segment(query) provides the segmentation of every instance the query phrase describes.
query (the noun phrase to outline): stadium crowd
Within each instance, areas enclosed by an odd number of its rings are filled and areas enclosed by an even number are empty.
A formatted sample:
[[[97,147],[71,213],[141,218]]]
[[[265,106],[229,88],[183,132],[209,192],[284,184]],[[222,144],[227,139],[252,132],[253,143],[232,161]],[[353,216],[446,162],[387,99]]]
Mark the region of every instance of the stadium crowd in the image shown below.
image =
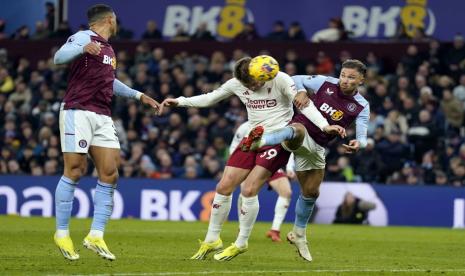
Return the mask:
[[[367,148],[352,156],[340,154],[342,141],[338,140],[331,144],[328,151],[326,181],[360,181],[417,185],[423,184],[465,186],[465,134],[464,119],[465,97],[465,44],[462,36],[457,35],[450,47],[430,39],[428,51],[420,52],[414,44],[410,45],[394,72],[387,71],[381,59],[371,52],[364,57],[368,72],[365,84],[360,91],[370,103],[371,115],[368,133],[369,139]],[[235,97],[210,109],[167,109],[161,117],[124,98],[114,98],[113,117],[122,147],[122,162],[119,169],[121,177],[176,178],[220,178],[228,153],[228,147],[236,127],[246,120],[246,111],[239,99]],[[25,58],[12,60],[5,49],[0,49],[0,174],[61,175],[63,166],[58,127],[58,114],[61,100],[66,90],[67,67],[53,65],[52,55],[49,60],[40,60],[35,67]],[[133,57],[124,51],[117,52],[117,75],[120,80],[160,101],[167,97],[190,96],[210,91],[232,77],[232,67],[235,61],[248,54],[237,48],[230,58],[220,51],[213,52],[211,56],[190,55],[183,51],[172,58],[166,57],[162,48],[151,49],[146,42],[140,42]],[[332,58],[321,52],[312,60],[302,60],[294,50],[289,50],[280,62],[281,69],[290,75],[303,74],[318,74],[338,76],[342,62],[352,56],[350,52],[341,50],[339,58]],[[353,130],[349,130],[349,139],[354,136]],[[89,174],[95,173],[90,164]]]

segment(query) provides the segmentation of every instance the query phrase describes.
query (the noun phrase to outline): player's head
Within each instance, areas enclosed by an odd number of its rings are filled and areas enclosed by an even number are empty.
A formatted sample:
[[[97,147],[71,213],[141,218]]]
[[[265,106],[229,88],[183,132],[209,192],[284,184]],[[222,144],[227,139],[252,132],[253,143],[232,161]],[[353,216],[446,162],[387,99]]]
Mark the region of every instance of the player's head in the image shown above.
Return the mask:
[[[117,27],[116,16],[113,10],[110,6],[103,4],[97,4],[90,7],[87,12],[88,22],[89,26],[93,27],[91,26],[98,24],[102,24],[108,27],[112,35],[115,35],[117,31]]]
[[[249,57],[244,57],[236,62],[234,69],[234,77],[240,81],[244,86],[253,91],[257,90],[263,86],[265,82],[257,81],[253,79],[249,72],[249,65],[252,59]]]
[[[341,72],[339,78],[339,84],[343,93],[349,94],[353,93],[359,85],[363,84],[365,78],[366,72],[366,67],[361,61],[354,59],[349,59],[343,62]]]

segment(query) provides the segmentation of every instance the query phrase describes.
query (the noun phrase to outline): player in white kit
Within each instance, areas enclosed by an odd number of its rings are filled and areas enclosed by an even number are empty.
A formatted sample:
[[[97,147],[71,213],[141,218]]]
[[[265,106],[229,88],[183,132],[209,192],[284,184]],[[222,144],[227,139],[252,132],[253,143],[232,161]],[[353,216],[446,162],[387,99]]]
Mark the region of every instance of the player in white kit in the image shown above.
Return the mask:
[[[257,194],[262,186],[272,174],[287,163],[290,153],[283,149],[281,144],[269,147],[264,147],[254,152],[244,152],[237,148],[230,157],[227,163],[222,177],[216,188],[216,193],[212,205],[212,210],[207,234],[198,251],[190,259],[204,259],[208,253],[222,249],[223,243],[220,237],[221,229],[230,212],[232,197],[232,193],[238,185],[244,182],[241,192],[243,197],[239,222],[240,231],[236,240],[231,246],[214,255],[215,260],[223,261],[230,260],[236,256],[247,251],[248,247],[248,240],[259,211],[259,204]],[[237,61],[234,70],[234,77],[210,93],[187,98],[181,97],[174,99],[165,99],[161,106],[202,107],[209,107],[236,94],[247,108],[248,119],[252,127],[260,125],[265,127],[267,132],[279,129],[286,126],[290,121],[293,115],[293,101],[299,108],[308,104],[308,98],[306,93],[297,93],[293,80],[285,73],[279,72],[274,79],[264,82],[254,80],[249,73],[249,65],[252,59],[248,57]],[[303,109],[316,116],[315,123],[324,126],[326,132],[333,133],[338,131],[337,127],[329,126],[326,121],[316,109],[313,104]]]

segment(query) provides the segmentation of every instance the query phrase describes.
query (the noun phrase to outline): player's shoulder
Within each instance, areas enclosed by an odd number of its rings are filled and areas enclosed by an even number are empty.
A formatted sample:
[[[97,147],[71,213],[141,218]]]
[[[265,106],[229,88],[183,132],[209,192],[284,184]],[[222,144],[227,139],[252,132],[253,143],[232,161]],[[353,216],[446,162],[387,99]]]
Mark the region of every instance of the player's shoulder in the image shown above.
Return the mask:
[[[325,78],[324,81],[327,82],[334,84],[338,84],[339,83],[339,79],[334,77],[328,76],[321,76]]]
[[[292,79],[287,73],[280,71],[279,71],[273,80],[274,81],[280,82],[283,81],[287,81]]]
[[[358,92],[354,95],[354,98],[358,103],[364,107],[368,106],[369,108],[369,103],[365,98],[365,97]]]
[[[67,43],[77,42],[79,43],[86,42],[90,42],[91,40],[91,36],[96,34],[93,31],[89,30],[83,30],[75,33],[68,38]]]

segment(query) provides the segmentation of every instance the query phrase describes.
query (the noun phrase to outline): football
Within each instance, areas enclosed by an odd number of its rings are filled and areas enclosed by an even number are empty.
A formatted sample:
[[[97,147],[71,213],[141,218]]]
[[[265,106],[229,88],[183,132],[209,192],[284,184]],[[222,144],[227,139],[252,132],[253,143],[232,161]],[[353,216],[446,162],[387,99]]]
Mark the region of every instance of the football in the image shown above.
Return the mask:
[[[261,55],[253,58],[249,65],[249,73],[255,80],[260,81],[267,81],[272,80],[276,76],[279,71],[279,65],[277,61],[273,57],[266,55]]]

